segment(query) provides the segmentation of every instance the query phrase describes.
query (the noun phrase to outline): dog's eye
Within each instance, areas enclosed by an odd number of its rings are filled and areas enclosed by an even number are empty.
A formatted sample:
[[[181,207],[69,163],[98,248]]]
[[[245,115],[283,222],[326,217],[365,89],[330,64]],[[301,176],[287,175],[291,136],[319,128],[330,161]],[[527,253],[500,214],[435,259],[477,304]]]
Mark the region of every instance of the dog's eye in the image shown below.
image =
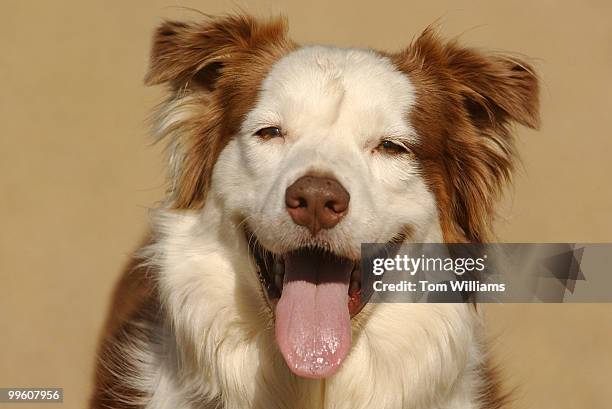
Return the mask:
[[[265,127],[255,132],[255,135],[263,139],[270,139],[274,138],[281,137],[283,136],[281,131],[280,128],[276,127]]]
[[[407,148],[401,144],[388,140],[384,140],[378,145],[377,149],[385,153],[390,154],[398,154],[407,153],[409,152]]]

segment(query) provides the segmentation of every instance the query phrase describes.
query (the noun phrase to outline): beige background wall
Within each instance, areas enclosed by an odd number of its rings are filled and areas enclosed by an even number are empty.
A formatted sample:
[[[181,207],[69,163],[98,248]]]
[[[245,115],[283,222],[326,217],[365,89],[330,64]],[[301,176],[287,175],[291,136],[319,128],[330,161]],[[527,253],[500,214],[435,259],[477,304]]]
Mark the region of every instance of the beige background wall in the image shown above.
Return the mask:
[[[213,14],[244,8],[264,15],[281,12],[289,15],[292,36],[300,42],[375,47],[394,50],[406,45],[425,26],[438,19],[445,35],[460,35],[465,44],[518,52],[533,57],[543,80],[543,127],[540,133],[519,129],[523,169],[502,208],[498,232],[504,241],[612,241],[612,194],[610,183],[612,143],[610,116],[612,105],[612,3],[604,1],[462,2],[450,1],[309,1],[271,2],[167,1],[113,2],[54,1],[4,1],[0,5],[0,312],[0,386],[50,386],[65,387],[65,408],[83,408],[88,397],[97,340],[115,280],[146,229],[147,211],[161,196],[164,177],[161,148],[148,146],[146,117],[161,95],[158,89],[145,89],[141,82],[145,73],[151,32],[163,17],[196,18],[198,14],[172,7],[186,5]],[[610,408],[612,397],[609,377],[612,372],[612,305],[505,305],[488,308],[491,332],[496,339],[496,355],[507,367],[506,373],[512,385],[519,385],[517,408]]]

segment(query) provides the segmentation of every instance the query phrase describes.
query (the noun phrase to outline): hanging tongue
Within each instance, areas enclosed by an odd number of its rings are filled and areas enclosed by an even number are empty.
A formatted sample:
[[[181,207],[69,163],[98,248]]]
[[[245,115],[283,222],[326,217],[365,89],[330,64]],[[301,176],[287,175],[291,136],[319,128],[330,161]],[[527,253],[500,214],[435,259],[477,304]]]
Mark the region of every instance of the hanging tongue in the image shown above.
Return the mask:
[[[281,297],[276,307],[276,336],[277,342],[289,368],[297,375],[310,378],[324,378],[330,376],[337,370],[349,351],[351,344],[351,329],[348,305],[348,290],[353,262],[326,253],[315,251],[298,251],[285,256],[285,279]]]

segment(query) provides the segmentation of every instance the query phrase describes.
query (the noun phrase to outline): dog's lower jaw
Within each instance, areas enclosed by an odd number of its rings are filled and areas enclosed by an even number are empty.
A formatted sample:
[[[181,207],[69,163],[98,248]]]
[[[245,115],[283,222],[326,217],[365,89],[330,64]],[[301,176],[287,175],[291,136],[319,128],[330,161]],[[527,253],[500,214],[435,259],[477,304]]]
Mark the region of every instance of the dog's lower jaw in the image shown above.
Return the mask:
[[[193,402],[219,402],[222,408],[349,408],[353,409],[458,408],[477,408],[481,380],[479,376],[482,354],[478,349],[478,318],[470,306],[450,304],[386,304],[368,305],[353,324],[353,347],[336,375],[323,380],[304,379],[291,374],[275,343],[270,310],[264,301],[240,227],[223,218],[210,201],[203,213],[183,214],[162,213],[155,223],[159,241],[149,248],[150,258],[157,264],[160,301],[164,307],[163,326],[167,331],[157,344],[148,344],[138,355],[158,364],[141,366],[137,371],[148,380],[141,383],[149,399],[148,408],[197,408]]]

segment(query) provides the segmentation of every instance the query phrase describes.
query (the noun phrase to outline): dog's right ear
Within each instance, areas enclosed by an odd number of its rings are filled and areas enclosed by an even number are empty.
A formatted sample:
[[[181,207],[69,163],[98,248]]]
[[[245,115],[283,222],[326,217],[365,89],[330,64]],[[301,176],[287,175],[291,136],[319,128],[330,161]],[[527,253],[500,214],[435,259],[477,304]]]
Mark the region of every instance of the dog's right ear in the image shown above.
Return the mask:
[[[168,84],[174,89],[193,88],[210,91],[214,90],[217,82],[226,65],[233,59],[238,59],[247,51],[253,52],[272,39],[284,38],[287,26],[279,20],[261,23],[249,15],[236,15],[211,19],[198,23],[187,23],[172,21],[166,21],[157,29],[154,35],[150,67],[145,79],[145,85]]]
[[[165,21],[154,34],[150,68],[145,80],[146,85],[166,84],[172,94],[160,107],[156,116],[154,131],[158,140],[166,138],[170,147],[170,186],[167,200],[171,207],[183,209],[200,209],[204,204],[211,181],[212,171],[219,155],[239,126],[241,120],[256,101],[259,86],[269,71],[274,62],[297,46],[288,39],[286,19],[282,17],[260,20],[248,15],[232,15],[221,17],[210,17],[200,22],[185,23]]]
[[[186,85],[200,85],[208,89],[212,89],[221,64],[220,58],[216,55],[219,49],[223,48],[223,44],[217,44],[207,31],[195,24],[190,24],[174,21],[166,21],[159,26],[154,35],[151,56],[150,68],[145,79],[145,85],[154,85],[168,82],[174,88],[179,88]]]

